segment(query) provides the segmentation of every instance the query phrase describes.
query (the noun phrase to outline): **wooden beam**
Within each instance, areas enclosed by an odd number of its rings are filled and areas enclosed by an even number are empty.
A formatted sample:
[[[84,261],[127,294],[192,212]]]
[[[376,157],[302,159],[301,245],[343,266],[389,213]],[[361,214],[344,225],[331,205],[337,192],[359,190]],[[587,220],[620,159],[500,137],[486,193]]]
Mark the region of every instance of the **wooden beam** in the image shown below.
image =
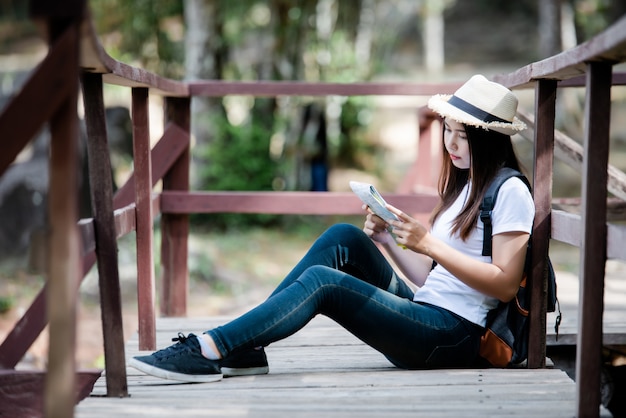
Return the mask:
[[[570,167],[579,172],[583,169],[583,147],[574,140],[559,130],[554,130],[555,144],[554,148],[556,157]],[[626,174],[614,166],[609,164],[607,169],[608,175],[608,190],[617,197],[626,201]],[[534,118],[526,112],[520,111],[517,116],[530,127],[521,134],[525,138],[534,141]]]
[[[552,216],[551,237],[556,240],[573,246],[580,247],[581,241],[581,216],[560,210],[552,210]]]
[[[153,220],[151,196],[152,190],[151,155],[150,149],[148,88],[132,88],[132,97],[133,145],[136,215],[137,279],[139,350],[156,350],[155,285],[152,245],[153,241]]]
[[[586,83],[586,75],[582,75],[576,77],[561,81],[559,81],[558,86],[559,88],[564,87],[585,87]],[[612,75],[612,86],[622,86],[626,85],[626,72],[614,72]]]
[[[546,332],[547,290],[547,267],[546,262],[549,251],[549,241],[551,228],[550,223],[552,191],[554,136],[555,110],[557,83],[553,80],[539,80],[536,85],[536,93],[535,114],[537,114],[537,125],[535,130],[534,153],[533,195],[535,206],[535,214],[532,237],[532,269],[530,280],[531,305],[529,323],[529,343],[528,368],[545,368],[546,346],[545,338]]]
[[[546,338],[546,344],[549,346],[576,346],[578,337],[576,332],[571,333],[560,330],[557,338],[556,333],[548,334]],[[622,332],[608,332],[604,331],[602,338],[602,344],[605,346],[626,346],[626,333]]]
[[[167,214],[214,213],[254,213],[277,214],[330,215],[363,215],[362,202],[352,193],[342,192],[202,192],[165,191],[161,192],[161,213]],[[431,212],[439,198],[433,194],[418,194],[410,195],[406,194],[384,193],[385,199],[391,204],[410,214],[415,213],[425,214]]]
[[[616,259],[626,261],[626,245],[623,244],[626,243],[626,226],[622,225],[607,224],[607,259]]]
[[[163,135],[155,145],[151,152],[151,158],[152,188],[169,171],[181,155],[185,153],[189,146],[190,142],[190,138],[189,133],[174,123],[168,123],[165,128]],[[116,192],[113,200],[115,210],[134,202],[135,196],[135,179],[133,174]]]
[[[416,160],[412,163],[400,184],[395,190],[399,193],[409,193],[431,191],[436,192],[441,163],[442,137],[442,127],[439,117],[433,112],[424,107],[418,110],[416,117],[418,120],[418,147]]]
[[[136,230],[136,225],[135,204],[133,203],[122,208],[116,209],[113,213],[113,219],[115,227],[115,236],[116,240],[131,232]],[[95,251],[96,247],[95,239],[94,218],[86,218],[80,220],[78,224],[79,227],[82,245],[82,255],[85,256],[90,253]],[[153,212],[158,209],[153,203]]]
[[[113,59],[103,48],[93,26],[92,19],[88,17],[82,22],[80,66],[84,72],[102,73],[104,83],[130,87],[149,88],[159,95],[166,96],[188,97],[189,93],[188,85],[181,81],[165,78],[143,69],[131,66]]]
[[[165,316],[185,316],[187,311],[188,281],[188,250],[189,214],[164,213],[161,217],[161,254],[162,272],[161,313]],[[166,98],[166,120],[176,124],[185,131],[187,147],[180,155],[169,171],[163,177],[163,190],[189,191],[190,159],[189,137],[190,127],[190,99],[174,98]]]
[[[60,70],[72,59],[72,46],[76,39],[76,34],[69,31],[60,36],[50,48],[49,52],[17,95],[13,97],[4,110],[0,115],[0,145],[2,149],[0,153],[0,176],[5,171],[18,155],[50,118],[63,101],[67,99],[74,81]]]
[[[43,408],[44,382],[46,375],[46,371],[32,371],[0,370],[0,417],[43,417]],[[76,404],[90,395],[96,382],[101,374],[101,370],[87,370],[83,371],[78,371],[76,377],[77,385],[74,398]]]
[[[606,232],[607,169],[608,165],[609,144],[611,76],[612,67],[610,63],[593,62],[588,64],[585,113],[584,152],[582,194],[582,227],[580,261],[579,329],[577,345],[576,366],[577,410],[579,416],[591,417],[598,416],[600,403],[600,366],[602,351],[602,324],[604,281],[607,237]]]
[[[114,219],[112,198],[113,192],[109,146],[107,137],[102,78],[100,74],[83,73],[81,77],[82,81],[87,137],[87,147],[89,162],[89,176],[93,214],[99,284],[100,301],[104,342],[104,351],[107,380],[107,395],[113,397],[127,397],[128,393],[125,361],[122,310],[116,233]]]
[[[53,70],[68,77],[67,90],[63,95],[64,99],[50,119],[51,142],[50,157],[50,173],[48,203],[49,226],[48,247],[48,275],[47,312],[49,323],[49,345],[44,400],[44,415],[51,418],[72,417],[75,398],[76,376],[75,357],[76,335],[77,284],[80,280],[79,274],[80,264],[80,248],[77,224],[78,216],[78,175],[79,171],[78,136],[79,129],[77,112],[78,84],[78,23],[60,19],[50,21],[50,39],[55,39],[62,33],[69,34],[67,61]]]
[[[552,210],[552,238],[558,241],[566,243],[573,246],[580,247],[582,238],[582,221],[580,215],[574,214],[559,210]],[[624,244],[626,241],[626,225],[606,224],[607,238],[607,258],[624,261],[626,262],[626,247]]]
[[[42,290],[37,294],[29,308],[26,311],[18,320],[13,328],[5,338],[0,348],[0,369],[13,369],[31,346],[48,322],[46,296],[48,293],[48,284],[45,284]]]

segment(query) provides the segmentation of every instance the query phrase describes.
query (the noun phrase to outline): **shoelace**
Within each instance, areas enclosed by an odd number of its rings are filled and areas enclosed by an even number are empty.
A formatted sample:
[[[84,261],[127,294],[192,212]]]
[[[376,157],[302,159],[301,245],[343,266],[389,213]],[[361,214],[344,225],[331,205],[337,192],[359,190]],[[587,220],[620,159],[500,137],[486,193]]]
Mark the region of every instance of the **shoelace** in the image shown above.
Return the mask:
[[[182,344],[184,344],[188,337],[187,337],[181,332],[179,332],[177,337],[172,338],[172,342],[178,342]]]
[[[178,343],[160,350],[152,354],[158,358],[170,357],[175,355],[182,350],[186,350],[187,346],[185,343],[189,338],[183,334],[184,333],[179,332],[177,337],[172,338],[172,342],[178,342]]]

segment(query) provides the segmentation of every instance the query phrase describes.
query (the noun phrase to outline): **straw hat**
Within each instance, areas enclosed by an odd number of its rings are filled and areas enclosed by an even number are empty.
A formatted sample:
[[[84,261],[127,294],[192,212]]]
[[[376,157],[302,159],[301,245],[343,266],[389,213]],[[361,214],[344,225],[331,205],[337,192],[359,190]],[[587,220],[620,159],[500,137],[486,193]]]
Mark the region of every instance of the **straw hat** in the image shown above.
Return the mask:
[[[496,131],[508,135],[512,135],[525,129],[526,125],[516,117],[518,101],[515,95],[507,88],[497,83],[489,81],[483,75],[475,75],[459,88],[454,95],[435,95],[428,100],[428,107],[443,117],[447,117],[464,124]]]

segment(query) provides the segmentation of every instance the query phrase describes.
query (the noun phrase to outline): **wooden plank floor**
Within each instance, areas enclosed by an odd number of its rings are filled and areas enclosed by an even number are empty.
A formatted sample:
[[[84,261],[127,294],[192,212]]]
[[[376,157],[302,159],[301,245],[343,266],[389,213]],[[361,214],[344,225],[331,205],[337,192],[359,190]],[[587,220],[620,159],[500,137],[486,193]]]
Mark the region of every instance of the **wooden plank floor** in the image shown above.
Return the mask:
[[[267,348],[270,375],[228,378],[219,382],[203,384],[183,384],[170,382],[144,375],[133,369],[128,369],[130,398],[106,398],[105,376],[97,382],[91,397],[84,399],[76,408],[74,416],[84,418],[107,417],[270,417],[394,417],[413,416],[436,417],[498,417],[502,416],[537,417],[571,417],[575,415],[575,384],[563,371],[556,369],[526,370],[509,370],[491,369],[406,371],[395,368],[379,353],[365,345],[327,318],[317,317],[299,333]],[[161,348],[171,344],[170,339],[179,331],[197,333],[224,322],[229,318],[158,319],[157,346]],[[138,353],[136,336],[127,343],[127,358]],[[601,416],[610,417],[610,413],[602,409]]]

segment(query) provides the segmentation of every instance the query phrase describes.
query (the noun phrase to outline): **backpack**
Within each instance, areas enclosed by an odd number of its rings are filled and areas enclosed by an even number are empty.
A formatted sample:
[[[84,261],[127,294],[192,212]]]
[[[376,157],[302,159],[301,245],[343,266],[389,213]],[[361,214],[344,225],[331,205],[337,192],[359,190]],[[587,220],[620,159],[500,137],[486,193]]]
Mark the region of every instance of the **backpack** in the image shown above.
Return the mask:
[[[481,338],[479,355],[492,366],[499,367],[519,367],[527,359],[528,351],[528,315],[530,307],[530,294],[526,287],[526,280],[531,268],[531,240],[529,239],[525,262],[523,277],[518,291],[514,299],[506,303],[500,301],[497,306],[488,313],[485,332]],[[516,170],[504,167],[499,171],[486,192],[480,207],[480,217],[484,225],[483,249],[482,256],[492,256],[492,231],[491,214],[494,207],[499,189],[504,182],[512,177],[518,177],[530,188],[529,182],[523,174]],[[553,312],[557,309],[558,301],[556,293],[556,278],[550,259],[546,259],[548,284],[547,297],[547,312]],[[556,320],[555,329],[558,339],[558,329],[561,319],[560,306]]]

